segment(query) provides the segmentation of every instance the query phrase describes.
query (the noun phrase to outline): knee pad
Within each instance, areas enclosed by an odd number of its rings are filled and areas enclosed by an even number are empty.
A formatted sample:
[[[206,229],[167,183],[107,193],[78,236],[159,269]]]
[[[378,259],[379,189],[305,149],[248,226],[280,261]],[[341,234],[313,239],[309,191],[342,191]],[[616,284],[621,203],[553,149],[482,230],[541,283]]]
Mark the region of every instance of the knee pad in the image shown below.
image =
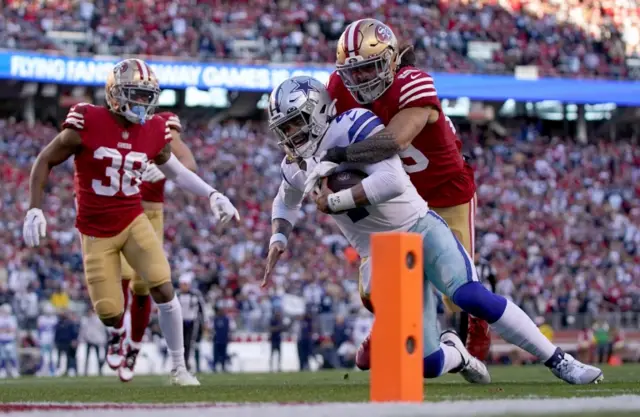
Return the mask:
[[[506,299],[487,290],[481,283],[474,281],[461,286],[454,294],[452,298],[455,303],[468,313],[489,323],[493,323],[500,319],[506,309],[507,303]]]
[[[140,296],[145,296],[149,295],[149,285],[140,278],[131,281],[129,287],[133,294]]]
[[[101,320],[112,319],[121,316],[124,312],[123,306],[118,306],[119,303],[112,299],[105,298],[96,301],[93,305],[96,313]]]

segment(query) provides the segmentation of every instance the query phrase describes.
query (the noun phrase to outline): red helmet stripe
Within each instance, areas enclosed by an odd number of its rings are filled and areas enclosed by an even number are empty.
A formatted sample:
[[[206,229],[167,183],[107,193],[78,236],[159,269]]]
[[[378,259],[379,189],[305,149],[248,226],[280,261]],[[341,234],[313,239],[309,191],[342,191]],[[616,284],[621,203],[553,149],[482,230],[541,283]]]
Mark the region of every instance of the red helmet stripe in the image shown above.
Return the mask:
[[[354,56],[360,55],[359,54],[359,46],[360,38],[359,40],[360,34],[359,30],[362,22],[362,20],[360,20],[356,22],[355,27],[352,33],[353,39],[353,52]]]
[[[342,47],[346,56],[350,55],[349,44],[349,33],[353,26],[353,22],[352,24],[348,25],[345,31],[343,39],[343,43]]]
[[[146,71],[144,67],[144,63],[140,60],[138,59],[134,59],[134,63],[135,62],[139,72],[140,73],[141,81],[147,81]]]

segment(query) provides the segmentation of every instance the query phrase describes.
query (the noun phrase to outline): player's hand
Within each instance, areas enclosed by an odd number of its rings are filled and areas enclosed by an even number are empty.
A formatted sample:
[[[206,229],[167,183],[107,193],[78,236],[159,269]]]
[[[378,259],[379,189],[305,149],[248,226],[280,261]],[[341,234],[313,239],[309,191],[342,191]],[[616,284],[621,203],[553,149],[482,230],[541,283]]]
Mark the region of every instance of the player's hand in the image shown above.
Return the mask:
[[[142,176],[143,181],[151,183],[155,183],[161,180],[165,179],[165,175],[158,167],[155,163],[149,162]]]
[[[316,204],[318,210],[326,214],[334,214],[329,207],[328,202],[328,196],[333,192],[327,187],[328,179],[324,177],[319,187],[315,187],[310,194],[311,198]]]
[[[320,161],[309,174],[305,182],[305,191],[304,189],[305,196],[313,191],[317,184],[319,179],[330,176],[336,169],[340,165],[333,162],[327,161]]]
[[[46,235],[46,230],[47,222],[41,209],[37,208],[33,208],[28,211],[23,226],[23,238],[28,247],[33,247],[38,246],[40,242],[40,237],[44,238]]]
[[[210,197],[210,207],[217,221],[222,222],[220,223],[225,224],[234,218],[238,221],[240,220],[239,212],[226,196],[217,191],[212,193]]]
[[[266,287],[270,283],[273,272],[278,261],[280,257],[285,251],[285,246],[283,242],[277,241],[270,245],[267,259],[267,263],[261,285],[262,288]]]

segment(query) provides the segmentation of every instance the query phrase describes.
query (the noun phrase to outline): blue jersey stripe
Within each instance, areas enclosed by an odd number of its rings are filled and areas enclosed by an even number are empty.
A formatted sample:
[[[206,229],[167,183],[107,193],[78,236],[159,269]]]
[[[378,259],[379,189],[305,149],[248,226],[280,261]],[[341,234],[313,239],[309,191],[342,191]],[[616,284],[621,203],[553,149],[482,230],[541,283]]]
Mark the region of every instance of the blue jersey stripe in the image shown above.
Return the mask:
[[[359,129],[369,120],[376,117],[372,112],[366,111],[357,118],[353,123],[348,132],[349,142],[352,143],[354,142],[355,136]]]
[[[374,117],[369,119],[369,120],[366,124],[353,140],[351,143],[356,143],[365,139],[370,135],[373,130],[379,126],[384,125],[378,117],[374,116]]]

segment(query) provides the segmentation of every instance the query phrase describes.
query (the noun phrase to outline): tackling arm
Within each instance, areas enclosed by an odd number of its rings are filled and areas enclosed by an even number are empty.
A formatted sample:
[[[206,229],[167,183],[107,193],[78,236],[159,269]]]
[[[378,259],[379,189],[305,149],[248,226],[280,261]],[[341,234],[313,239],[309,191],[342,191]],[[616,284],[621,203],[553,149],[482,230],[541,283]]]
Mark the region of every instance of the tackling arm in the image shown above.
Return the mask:
[[[30,176],[30,197],[29,208],[41,208],[44,190],[51,169],[65,161],[80,150],[82,142],[80,135],[74,129],[66,128],[55,137],[39,154],[32,168]]]
[[[439,112],[435,107],[427,106],[425,107],[415,107],[403,109],[395,115],[384,129],[363,141],[357,142],[347,147],[337,147],[328,150],[322,160],[338,163],[344,162],[374,164],[385,160],[408,148],[413,140],[424,128],[427,123],[433,123],[438,120]]]
[[[399,158],[395,154],[393,157],[377,163],[366,166],[363,170],[369,175],[362,182],[348,189],[328,195],[328,205],[331,211],[335,213],[363,206],[372,205],[378,205],[397,197],[406,191],[407,184],[404,172]]]

